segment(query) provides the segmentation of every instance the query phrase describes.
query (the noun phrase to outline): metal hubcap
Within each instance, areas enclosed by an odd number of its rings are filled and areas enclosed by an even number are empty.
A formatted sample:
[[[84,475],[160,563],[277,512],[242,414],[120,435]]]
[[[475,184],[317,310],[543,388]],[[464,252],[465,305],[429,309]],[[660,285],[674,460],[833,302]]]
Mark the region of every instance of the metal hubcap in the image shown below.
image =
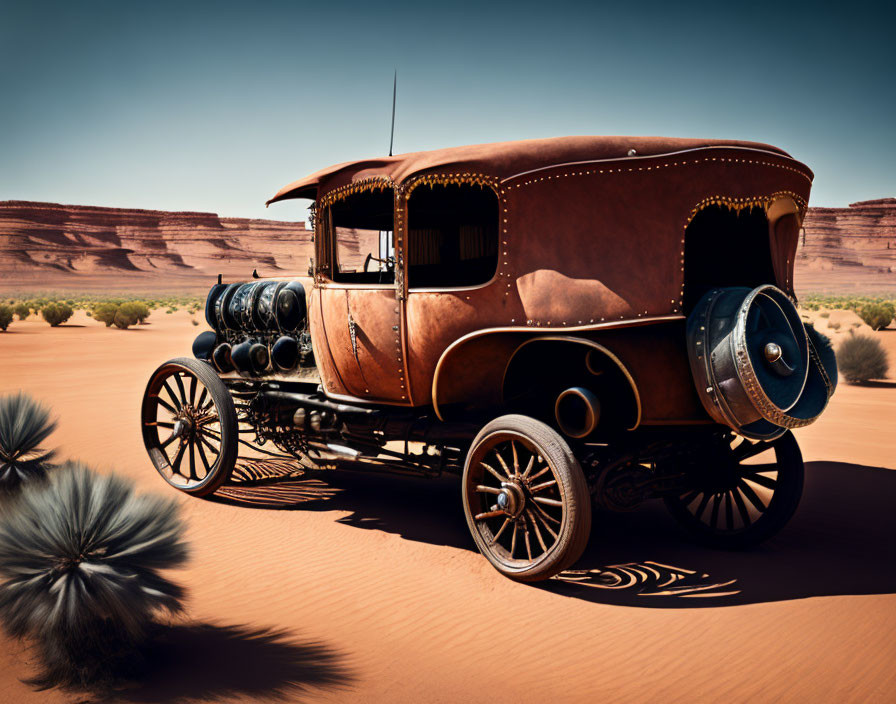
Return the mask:
[[[526,507],[526,495],[524,489],[519,481],[503,482],[501,492],[496,496],[496,502],[498,507],[510,516],[514,518],[518,516]]]

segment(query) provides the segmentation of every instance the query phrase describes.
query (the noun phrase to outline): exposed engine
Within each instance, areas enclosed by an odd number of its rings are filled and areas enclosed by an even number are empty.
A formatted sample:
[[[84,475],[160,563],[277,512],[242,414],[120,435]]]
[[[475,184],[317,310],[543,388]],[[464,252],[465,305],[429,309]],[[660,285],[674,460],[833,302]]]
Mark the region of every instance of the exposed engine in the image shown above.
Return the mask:
[[[292,372],[299,368],[314,366],[311,338],[308,330],[307,309],[304,285],[299,281],[282,281],[260,280],[245,283],[217,284],[209,292],[205,309],[206,320],[215,332],[205,332],[198,336],[193,346],[194,355],[213,364],[221,374],[235,371],[244,376],[261,376],[267,374]]]

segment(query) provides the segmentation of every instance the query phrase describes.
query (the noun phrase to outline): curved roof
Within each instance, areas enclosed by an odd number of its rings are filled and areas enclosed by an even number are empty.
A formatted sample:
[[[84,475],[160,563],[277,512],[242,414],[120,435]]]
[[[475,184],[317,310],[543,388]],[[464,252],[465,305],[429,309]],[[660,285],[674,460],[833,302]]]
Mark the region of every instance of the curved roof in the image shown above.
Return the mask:
[[[789,157],[785,151],[766,144],[736,140],[611,136],[580,136],[516,141],[457,147],[349,162],[332,166],[289,184],[276,193],[266,204],[296,198],[316,198],[320,188],[327,190],[369,177],[386,177],[397,183],[422,173],[446,170],[482,174],[504,179],[529,171],[566,163],[645,157],[691,150],[718,147],[731,147],[762,151]],[[635,156],[627,156],[632,148],[637,152]]]

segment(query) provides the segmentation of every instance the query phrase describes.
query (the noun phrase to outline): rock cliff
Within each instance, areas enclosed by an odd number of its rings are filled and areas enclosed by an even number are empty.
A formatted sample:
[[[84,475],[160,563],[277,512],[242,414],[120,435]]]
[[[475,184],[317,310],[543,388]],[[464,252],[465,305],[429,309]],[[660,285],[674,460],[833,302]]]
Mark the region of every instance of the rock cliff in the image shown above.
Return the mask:
[[[896,293],[896,197],[852,203],[848,208],[810,208],[804,221],[797,257],[795,281],[798,292],[888,294]]]
[[[221,217],[213,213],[153,211],[19,201],[0,201],[0,289],[7,291],[20,288],[118,290],[142,291],[159,288],[205,292],[219,272],[229,281],[247,279],[256,268],[261,276],[305,276],[312,252],[311,234],[304,223]],[[851,204],[848,208],[810,208],[804,222],[796,264],[796,286],[799,293],[896,293],[896,197]],[[357,242],[353,242],[347,255],[357,255]]]
[[[219,272],[228,280],[246,279],[256,267],[261,276],[305,275],[312,252],[311,234],[304,223],[221,217],[213,213],[160,211],[64,205],[21,201],[0,201],[0,270],[4,288],[101,288],[142,290],[159,285],[182,290],[206,290]]]

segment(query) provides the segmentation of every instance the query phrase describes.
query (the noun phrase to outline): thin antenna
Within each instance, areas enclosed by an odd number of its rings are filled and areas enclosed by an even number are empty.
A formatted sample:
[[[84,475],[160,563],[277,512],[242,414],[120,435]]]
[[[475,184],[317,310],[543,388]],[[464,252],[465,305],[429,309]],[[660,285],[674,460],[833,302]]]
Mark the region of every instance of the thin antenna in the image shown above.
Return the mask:
[[[397,85],[397,70],[396,68],[393,79],[393,94],[392,117],[390,139],[389,156],[391,157],[393,153],[394,131],[395,121],[396,97]]]

